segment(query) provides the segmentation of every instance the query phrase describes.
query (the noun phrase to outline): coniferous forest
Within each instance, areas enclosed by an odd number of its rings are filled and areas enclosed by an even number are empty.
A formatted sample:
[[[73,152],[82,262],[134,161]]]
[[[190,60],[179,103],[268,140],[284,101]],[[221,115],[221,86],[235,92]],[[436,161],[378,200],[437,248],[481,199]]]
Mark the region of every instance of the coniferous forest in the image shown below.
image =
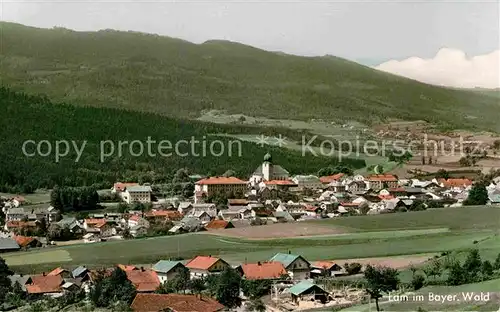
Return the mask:
[[[2,113],[0,119],[0,191],[29,193],[38,188],[52,188],[56,185],[63,186],[92,186],[100,188],[109,187],[114,181],[132,181],[158,183],[171,180],[175,172],[180,168],[186,168],[192,173],[211,175],[220,175],[229,169],[233,170],[238,177],[247,178],[260,163],[267,152],[272,152],[273,160],[294,174],[316,173],[320,168],[337,165],[337,159],[310,155],[303,157],[301,151],[293,151],[267,146],[263,147],[249,142],[241,142],[241,156],[233,139],[216,134],[256,134],[275,135],[279,133],[291,138],[298,139],[301,133],[285,129],[266,129],[248,126],[224,125],[175,119],[153,114],[105,108],[77,107],[68,104],[54,103],[45,97],[27,95],[1,87],[0,92],[0,109]],[[224,142],[225,152],[220,156],[213,156],[208,152],[205,157],[199,144],[194,150],[201,156],[190,155],[191,151],[187,144],[183,144],[182,155],[176,155],[172,148],[170,156],[160,156],[157,152],[157,145],[152,145],[153,157],[146,150],[139,156],[140,149],[137,144],[132,156],[128,145],[124,145],[121,156],[118,152],[118,141],[131,142],[138,139],[146,149],[148,137],[156,142],[167,140],[173,144],[181,140],[189,141],[193,137],[209,146],[215,139]],[[68,154],[55,162],[55,141],[67,141],[71,145]],[[48,156],[26,156],[23,152],[23,143],[29,140],[35,142],[24,146],[29,155],[37,154],[36,144],[43,140],[50,142],[53,150],[48,154],[48,144],[41,145],[41,151]],[[354,159],[344,159],[342,163],[354,169],[365,166],[364,160]],[[112,154],[109,146],[104,144],[110,154],[101,161],[100,157],[104,140],[115,146],[115,150]],[[77,163],[77,153],[73,145],[79,148],[86,142]],[[234,148],[231,157],[228,152],[229,140]],[[60,144],[61,152],[65,151],[65,146]]]

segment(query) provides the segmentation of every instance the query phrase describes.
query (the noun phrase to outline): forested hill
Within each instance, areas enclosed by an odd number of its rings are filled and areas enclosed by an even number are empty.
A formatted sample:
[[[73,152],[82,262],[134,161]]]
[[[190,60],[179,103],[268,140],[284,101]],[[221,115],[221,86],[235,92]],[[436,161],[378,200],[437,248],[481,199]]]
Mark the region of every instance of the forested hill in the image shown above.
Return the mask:
[[[202,111],[214,109],[235,113],[284,119],[303,119],[318,118],[344,121],[350,119],[365,122],[377,122],[392,118],[424,120],[457,128],[473,128],[500,131],[498,120],[498,98],[464,90],[454,90],[436,87],[381,72],[335,57],[301,57],[265,51],[240,44],[221,41],[210,41],[199,45],[172,38],[133,32],[121,32],[110,30],[95,32],[77,32],[65,29],[40,29],[2,22],[0,28],[2,39],[0,53],[0,75],[3,84],[32,94],[46,94],[54,100],[76,104],[155,112],[169,116],[198,117]]]
[[[316,157],[308,155],[304,158],[300,152],[268,147],[263,148],[250,142],[241,142],[241,148],[238,147],[238,140],[210,135],[215,134],[235,133],[276,134],[277,129],[266,129],[178,120],[150,113],[144,113],[106,108],[83,107],[61,104],[52,104],[50,99],[13,92],[5,88],[0,88],[0,135],[0,191],[15,192],[28,192],[41,187],[51,188],[55,185],[78,186],[98,184],[108,186],[115,181],[170,182],[174,173],[180,168],[188,168],[192,173],[220,175],[230,168],[240,177],[247,178],[261,162],[266,152],[270,151],[275,161],[293,173],[316,173],[319,169],[337,164],[336,158]],[[55,155],[56,141],[69,141],[71,152],[64,156],[56,163]],[[48,142],[43,143],[39,152],[48,156],[25,156],[22,149],[24,142],[33,141],[24,146],[29,155],[36,154],[36,144],[46,139],[52,146],[52,151],[48,154]],[[342,161],[353,168],[362,168],[366,163],[362,160],[348,160]],[[161,154],[158,148],[161,140],[168,141],[173,145],[171,149],[163,149]],[[79,160],[75,162],[77,157],[72,140],[80,150],[84,141],[87,141]],[[144,148],[142,156],[137,142],[130,152],[130,146],[134,140],[139,140]],[[189,141],[179,146],[180,155],[175,154],[175,144],[181,140]],[[122,146],[123,155],[119,154],[119,141],[130,143]],[[60,143],[60,154],[64,154],[66,150],[65,144]],[[214,140],[221,141],[212,150],[210,146]],[[200,142],[191,148],[191,137]],[[148,136],[152,142],[150,152],[147,147]],[[103,155],[110,154],[100,161],[101,151]],[[206,144],[205,153],[202,146],[204,140]],[[116,149],[111,153],[111,143]],[[101,141],[110,142],[101,145]],[[228,152],[231,145],[232,153]],[[221,143],[225,149],[220,148]],[[222,154],[217,156],[223,150]]]

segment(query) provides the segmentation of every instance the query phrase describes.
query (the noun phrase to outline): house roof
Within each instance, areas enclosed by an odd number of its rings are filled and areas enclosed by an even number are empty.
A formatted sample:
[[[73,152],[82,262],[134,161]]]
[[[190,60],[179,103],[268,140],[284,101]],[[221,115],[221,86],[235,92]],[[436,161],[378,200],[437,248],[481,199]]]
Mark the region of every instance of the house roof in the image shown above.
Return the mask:
[[[136,270],[126,271],[127,277],[129,281],[133,284],[138,292],[151,292],[156,290],[160,286],[160,282],[156,272],[152,270],[144,270]]]
[[[372,181],[393,182],[399,181],[397,180],[399,179],[395,176],[390,174],[380,174],[378,175],[371,175],[367,177],[367,180]]]
[[[325,293],[327,292],[320,287],[309,280],[304,280],[293,286],[289,289],[290,293],[294,295],[298,296],[304,293],[309,292],[313,290],[317,292]]]
[[[10,238],[0,238],[0,250],[10,250],[19,249],[20,247],[16,241],[14,239]]]
[[[212,298],[206,297],[202,297],[200,298],[195,295],[169,294],[142,294],[138,293],[131,304],[131,308],[136,312],[157,312],[167,310],[165,309],[170,309],[176,312],[194,312],[196,311],[213,312],[224,310],[224,306]]]
[[[147,185],[143,186],[139,185],[134,185],[132,186],[128,186],[126,187],[126,191],[131,192],[152,192],[152,191],[151,187]]]
[[[36,240],[36,238],[34,237],[22,236],[18,235],[14,237],[15,240],[20,247],[25,247],[32,243],[32,242]]]
[[[231,222],[223,220],[212,220],[204,227],[207,229],[225,229],[231,226],[232,226]]]
[[[88,271],[88,269],[87,268],[83,266],[80,266],[76,268],[72,271],[72,276],[75,278],[79,276]]]
[[[270,164],[269,167],[270,171],[270,175],[271,177],[280,176],[280,177],[289,175],[289,172],[285,169],[279,165],[274,164]],[[263,176],[263,172],[262,165],[259,165],[259,166],[254,172],[252,175],[255,176]]]
[[[252,263],[240,265],[242,270],[245,278],[249,280],[272,279],[280,278],[282,276],[288,274],[285,268],[281,262],[261,262],[263,263],[257,262],[259,263]]]
[[[172,210],[154,210],[147,213],[146,212],[146,217],[162,217],[172,219],[178,219],[182,218],[182,214],[180,212]]]
[[[324,176],[320,177],[320,181],[325,184],[328,184],[332,182],[337,181],[343,177],[344,175],[344,173],[339,173],[334,175]]]
[[[15,228],[32,227],[36,227],[36,222],[32,221],[28,222],[18,221],[10,221],[6,223],[7,228]]]
[[[264,181],[265,185],[285,185],[294,186],[297,184],[292,181],[288,180],[272,180],[268,181]]]
[[[196,182],[196,184],[200,185],[229,184],[246,184],[248,183],[235,177],[208,177],[210,178],[203,179]]]
[[[315,261],[313,262],[312,262],[311,266],[315,268],[320,268],[329,270],[330,269],[336,265],[338,265],[338,264],[332,261]]]
[[[455,179],[451,178],[449,179],[439,179],[438,182],[443,184],[446,187],[458,187],[469,186],[473,184],[472,180],[466,179]]]
[[[248,200],[246,199],[228,199],[228,205],[246,205],[248,204]]]
[[[300,257],[300,258],[304,259],[302,257],[298,255],[281,253],[278,253],[272,257],[269,261],[273,262],[273,261],[282,263],[285,268],[286,268],[293,262]],[[304,260],[307,262],[305,259]]]
[[[117,267],[126,272],[129,271],[138,270],[138,268],[132,265],[117,264]]]
[[[219,261],[224,261],[221,259],[216,257],[206,256],[197,256],[186,264],[186,267],[190,269],[197,269],[206,270],[210,269],[213,265]]]
[[[118,182],[114,184],[114,189],[118,191],[122,191],[127,187],[140,185],[137,183],[126,183]]]
[[[155,264],[152,268],[152,270],[153,270],[160,273],[167,273],[173,269],[175,267],[179,265],[184,266],[180,261],[173,261],[165,260],[161,260]]]
[[[85,219],[85,224],[86,222],[87,226],[93,226],[97,227],[106,224],[106,220],[104,219],[98,219],[92,218],[90,219]]]
[[[31,294],[52,293],[61,291],[61,287],[60,287],[63,283],[63,278],[59,275],[45,275],[35,275],[31,276],[32,284],[26,286],[27,292]]]
[[[48,273],[47,276],[54,276],[59,275],[64,272],[68,270],[66,270],[60,267],[57,268]]]

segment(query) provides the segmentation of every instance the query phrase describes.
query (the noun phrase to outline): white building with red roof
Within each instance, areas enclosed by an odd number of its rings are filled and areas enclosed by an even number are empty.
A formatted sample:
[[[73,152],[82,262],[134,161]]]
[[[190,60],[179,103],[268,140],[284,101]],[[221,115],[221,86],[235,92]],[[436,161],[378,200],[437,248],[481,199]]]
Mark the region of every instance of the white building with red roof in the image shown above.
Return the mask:
[[[247,190],[247,182],[242,180],[235,177],[211,177],[204,179],[200,180],[195,183],[195,204],[204,196],[209,197],[216,194],[239,193],[244,194]]]

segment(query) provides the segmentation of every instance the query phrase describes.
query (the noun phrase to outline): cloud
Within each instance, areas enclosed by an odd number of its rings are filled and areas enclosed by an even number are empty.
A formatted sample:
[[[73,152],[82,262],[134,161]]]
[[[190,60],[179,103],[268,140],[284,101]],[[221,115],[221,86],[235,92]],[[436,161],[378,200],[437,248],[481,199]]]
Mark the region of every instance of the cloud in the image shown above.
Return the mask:
[[[376,69],[431,84],[450,87],[471,88],[477,87],[486,88],[500,88],[500,49],[487,54],[468,58],[464,52],[460,50],[447,48],[443,48],[431,59],[423,59],[416,57],[411,57],[402,61],[392,60],[381,64],[375,67]]]

